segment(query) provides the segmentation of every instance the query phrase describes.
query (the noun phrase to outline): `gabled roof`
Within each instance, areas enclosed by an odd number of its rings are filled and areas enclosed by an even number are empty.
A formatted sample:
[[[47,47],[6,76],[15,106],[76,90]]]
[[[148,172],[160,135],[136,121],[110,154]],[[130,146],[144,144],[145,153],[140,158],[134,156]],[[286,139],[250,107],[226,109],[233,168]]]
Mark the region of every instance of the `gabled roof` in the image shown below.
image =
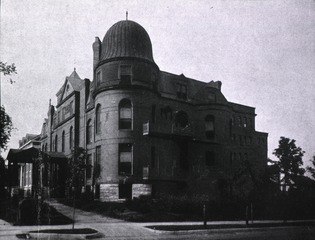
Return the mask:
[[[183,84],[187,86],[187,90],[188,98],[191,98],[200,88],[205,86],[205,83],[189,78],[188,78],[182,74],[178,75],[167,72],[161,71],[160,73],[159,86],[159,90],[161,93],[163,95],[171,97],[175,97],[176,96],[176,92],[177,84]]]
[[[66,77],[66,81],[67,79],[70,83],[74,91],[80,91],[82,86],[83,86],[84,82],[79,76],[76,71],[75,69],[69,77]]]
[[[227,101],[223,94],[221,92],[221,87],[222,83],[219,81],[213,82],[215,81],[210,81],[203,86],[199,88],[199,89],[193,97],[193,99],[199,102],[208,103],[215,102],[226,103]]]
[[[76,69],[74,69],[74,70],[71,74],[71,75],[66,77],[64,83],[56,95],[58,99],[57,100],[58,103],[63,100],[62,99],[66,98],[64,96],[67,89],[67,86],[69,86],[68,92],[67,95],[74,91],[80,91],[84,86],[84,80],[82,80],[76,71]]]

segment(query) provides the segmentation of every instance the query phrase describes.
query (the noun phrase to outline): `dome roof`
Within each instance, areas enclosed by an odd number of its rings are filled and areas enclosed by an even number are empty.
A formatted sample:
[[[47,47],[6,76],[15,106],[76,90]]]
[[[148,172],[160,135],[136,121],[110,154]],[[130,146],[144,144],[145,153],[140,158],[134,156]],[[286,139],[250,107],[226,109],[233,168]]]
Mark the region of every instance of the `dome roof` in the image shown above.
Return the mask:
[[[102,43],[102,47],[101,60],[108,60],[113,58],[122,57],[135,57],[144,59],[154,63],[152,52],[152,48],[151,41],[148,34],[144,28],[136,22],[128,20],[123,20],[125,21],[120,21],[115,24],[109,29],[105,35]]]

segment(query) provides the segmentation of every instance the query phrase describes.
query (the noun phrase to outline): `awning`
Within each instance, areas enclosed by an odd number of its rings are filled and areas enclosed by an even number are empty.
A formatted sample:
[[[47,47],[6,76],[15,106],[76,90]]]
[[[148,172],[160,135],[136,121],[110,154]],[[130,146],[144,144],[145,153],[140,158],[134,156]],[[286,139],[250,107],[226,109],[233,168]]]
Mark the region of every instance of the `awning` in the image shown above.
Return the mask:
[[[10,162],[23,163],[32,163],[34,158],[37,158],[39,155],[39,150],[33,147],[31,148],[22,150],[20,149],[10,149],[8,154],[7,158]]]
[[[33,163],[35,158],[39,157],[40,152],[37,148],[31,147],[33,148],[25,149],[10,149],[7,158],[10,162],[21,163]],[[60,152],[44,152],[44,159],[46,159],[45,156],[46,155],[50,161],[51,162],[58,163],[62,163],[66,162],[67,158],[64,153]]]

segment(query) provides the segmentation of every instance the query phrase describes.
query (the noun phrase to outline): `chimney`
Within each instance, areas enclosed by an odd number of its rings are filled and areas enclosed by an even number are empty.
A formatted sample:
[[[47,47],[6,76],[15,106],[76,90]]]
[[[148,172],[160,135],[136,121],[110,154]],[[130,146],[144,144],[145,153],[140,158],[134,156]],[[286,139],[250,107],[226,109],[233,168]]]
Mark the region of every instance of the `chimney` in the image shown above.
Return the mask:
[[[99,63],[101,50],[101,42],[99,38],[97,37],[95,37],[95,41],[92,46],[93,50],[93,69],[95,69],[98,63]]]

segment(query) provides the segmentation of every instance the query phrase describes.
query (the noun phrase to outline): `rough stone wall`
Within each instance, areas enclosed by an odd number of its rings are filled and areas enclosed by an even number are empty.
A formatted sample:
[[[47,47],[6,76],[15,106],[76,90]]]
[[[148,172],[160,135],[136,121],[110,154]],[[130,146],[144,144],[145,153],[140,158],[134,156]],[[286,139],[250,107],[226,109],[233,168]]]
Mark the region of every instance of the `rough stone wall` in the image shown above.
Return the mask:
[[[103,201],[107,201],[111,202],[114,201],[118,201],[119,199],[119,188],[118,184],[100,184],[100,200]]]
[[[152,192],[152,185],[150,184],[133,184],[132,187],[132,198],[136,198],[142,195],[143,196],[150,196]]]

